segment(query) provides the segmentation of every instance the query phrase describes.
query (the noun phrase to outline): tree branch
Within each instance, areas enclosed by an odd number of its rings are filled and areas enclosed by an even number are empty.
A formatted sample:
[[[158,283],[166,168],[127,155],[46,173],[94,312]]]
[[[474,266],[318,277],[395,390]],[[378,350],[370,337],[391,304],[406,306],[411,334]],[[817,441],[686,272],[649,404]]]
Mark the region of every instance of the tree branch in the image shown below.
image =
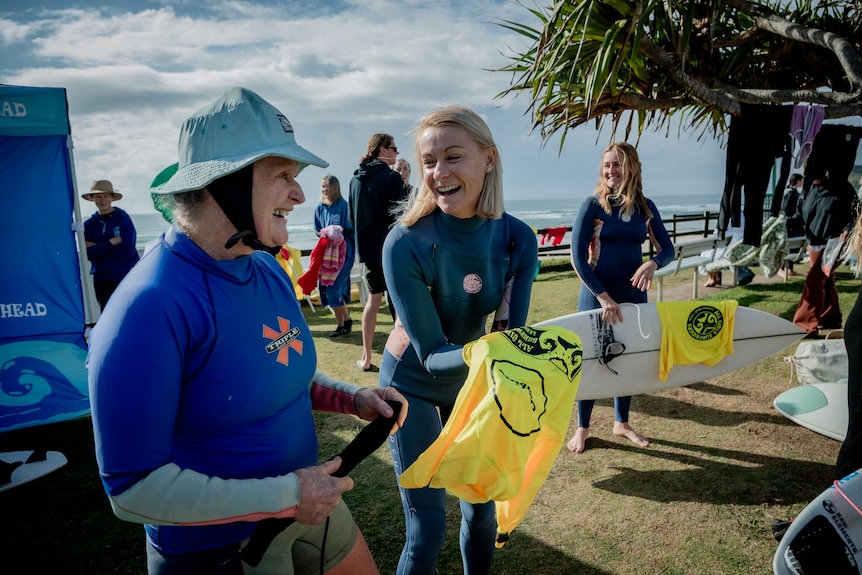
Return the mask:
[[[741,113],[739,102],[731,98],[724,96],[721,92],[713,90],[693,77],[683,72],[673,57],[664,51],[649,38],[645,35],[640,38],[639,48],[642,53],[653,61],[688,93],[695,98],[725,113],[737,116]]]
[[[829,50],[835,54],[845,73],[852,89],[853,97],[857,99],[862,95],[862,59],[858,53],[848,41],[835,33],[799,25],[788,21],[780,17],[766,7],[753,3],[747,0],[725,0],[725,4],[754,18],[757,27],[774,34],[794,40],[819,46]]]

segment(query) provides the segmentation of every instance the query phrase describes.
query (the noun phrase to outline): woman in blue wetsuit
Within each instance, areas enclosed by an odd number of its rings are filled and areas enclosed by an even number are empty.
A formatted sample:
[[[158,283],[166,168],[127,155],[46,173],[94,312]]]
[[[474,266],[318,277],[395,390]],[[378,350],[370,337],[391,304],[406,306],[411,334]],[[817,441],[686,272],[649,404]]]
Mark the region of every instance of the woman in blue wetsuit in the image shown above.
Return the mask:
[[[396,473],[399,477],[438,436],[469,373],[462,355],[463,345],[484,335],[489,315],[497,310],[504,298],[508,301],[508,322],[494,325],[514,327],[525,324],[537,261],[537,242],[532,228],[503,211],[502,169],[499,151],[485,122],[469,109],[448,106],[429,113],[420,120],[414,134],[416,154],[422,168],[421,184],[385,241],[383,253],[384,274],[398,318],[387,341],[380,370],[380,387],[394,387],[409,399],[411,413],[405,424],[389,441]],[[445,506],[446,494],[443,489],[401,489],[406,525],[406,541],[398,566],[398,575],[433,574],[444,539],[446,524]],[[465,575],[489,574],[494,550],[496,523],[494,502],[474,505],[462,501],[461,550]]]
[[[655,204],[643,195],[640,160],[635,148],[628,143],[618,142],[610,145],[603,152],[599,178],[594,193],[581,204],[573,224],[571,261],[582,282],[578,300],[578,311],[602,308],[602,319],[611,324],[623,320],[619,303],[645,303],[654,273],[673,259],[674,249]],[[644,447],[650,443],[629,425],[629,410],[632,397],[618,397],[614,399],[615,411],[614,434],[626,437],[639,446]],[[582,453],[590,428],[590,418],[595,401],[578,401],[578,429],[568,443],[568,448],[575,453]],[[643,243],[649,239],[657,246],[657,256],[643,262]]]

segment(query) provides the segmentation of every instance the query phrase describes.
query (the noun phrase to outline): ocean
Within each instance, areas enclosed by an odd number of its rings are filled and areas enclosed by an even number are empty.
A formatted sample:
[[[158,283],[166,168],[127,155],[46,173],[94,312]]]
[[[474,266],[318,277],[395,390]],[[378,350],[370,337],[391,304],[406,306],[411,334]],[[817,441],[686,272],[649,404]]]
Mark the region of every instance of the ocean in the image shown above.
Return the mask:
[[[511,200],[506,202],[506,211],[522,220],[535,229],[571,226],[574,220],[580,200],[551,199],[538,199],[534,200]],[[719,208],[718,201],[709,201],[713,198],[688,195],[669,195],[665,196],[648,196],[655,202],[664,220],[676,215],[701,214],[707,211],[717,213]],[[288,218],[289,244],[301,250],[312,250],[317,240],[313,225],[313,216],[316,203],[308,202],[295,208]],[[168,225],[159,213],[130,214],[137,231],[137,245],[140,250],[150,241],[160,235]],[[702,222],[692,222],[691,230],[700,229]],[[678,231],[686,231],[684,223],[678,227]]]

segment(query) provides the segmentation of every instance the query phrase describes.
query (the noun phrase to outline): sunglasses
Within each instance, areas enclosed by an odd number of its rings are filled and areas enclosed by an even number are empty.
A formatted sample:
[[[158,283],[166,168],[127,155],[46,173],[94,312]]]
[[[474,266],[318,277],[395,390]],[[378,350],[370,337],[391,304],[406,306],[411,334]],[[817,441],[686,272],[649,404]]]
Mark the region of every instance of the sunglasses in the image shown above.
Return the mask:
[[[386,146],[386,148],[391,150],[395,152],[396,153],[398,153],[398,148],[395,146]]]
[[[626,347],[622,342],[612,341],[605,345],[602,351],[602,355],[599,359],[599,363],[605,365],[615,376],[620,374],[609,365],[611,361],[625,352]]]

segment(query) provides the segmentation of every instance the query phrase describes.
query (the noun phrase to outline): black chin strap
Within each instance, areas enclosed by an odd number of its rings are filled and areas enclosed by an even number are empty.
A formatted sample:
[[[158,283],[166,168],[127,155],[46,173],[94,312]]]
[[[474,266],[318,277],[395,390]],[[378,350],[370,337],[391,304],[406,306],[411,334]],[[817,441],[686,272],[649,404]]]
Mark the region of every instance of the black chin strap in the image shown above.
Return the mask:
[[[274,255],[279,251],[281,246],[267,246],[261,243],[257,237],[254,222],[252,203],[253,163],[247,166],[213,181],[206,188],[232,224],[239,231],[228,239],[225,244],[225,249],[230,249],[240,241],[253,249],[264,251]]]

